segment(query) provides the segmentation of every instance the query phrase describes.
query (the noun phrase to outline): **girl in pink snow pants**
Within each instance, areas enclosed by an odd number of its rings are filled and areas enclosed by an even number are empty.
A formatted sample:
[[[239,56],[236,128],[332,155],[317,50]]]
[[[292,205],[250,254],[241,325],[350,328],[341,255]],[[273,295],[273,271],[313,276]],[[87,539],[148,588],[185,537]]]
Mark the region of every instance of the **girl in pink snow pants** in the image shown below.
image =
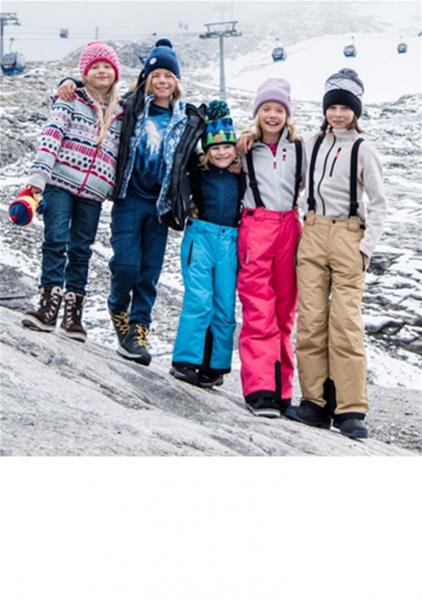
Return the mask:
[[[304,180],[305,168],[301,142],[295,139],[293,126],[290,122],[291,111],[290,84],[283,79],[269,79],[258,88],[253,110],[255,121],[253,132],[256,141],[243,160],[243,167],[247,177],[247,189],[244,197],[238,244],[239,262],[238,291],[243,311],[243,322],[239,340],[242,386],[246,404],[250,411],[257,416],[278,417],[284,414],[291,401],[294,359],[291,337],[297,304],[297,289],[295,269],[295,255],[301,229],[296,207],[298,195]]]

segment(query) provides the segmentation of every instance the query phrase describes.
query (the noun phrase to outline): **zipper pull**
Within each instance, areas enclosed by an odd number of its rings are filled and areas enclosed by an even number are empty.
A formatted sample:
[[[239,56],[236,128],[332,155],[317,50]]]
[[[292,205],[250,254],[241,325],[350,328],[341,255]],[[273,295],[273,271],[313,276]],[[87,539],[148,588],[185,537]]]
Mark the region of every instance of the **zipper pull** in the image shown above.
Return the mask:
[[[282,161],[285,162],[286,160],[286,149],[284,148],[282,152]]]
[[[275,160],[273,160],[273,169],[276,169],[277,167],[277,161]]]

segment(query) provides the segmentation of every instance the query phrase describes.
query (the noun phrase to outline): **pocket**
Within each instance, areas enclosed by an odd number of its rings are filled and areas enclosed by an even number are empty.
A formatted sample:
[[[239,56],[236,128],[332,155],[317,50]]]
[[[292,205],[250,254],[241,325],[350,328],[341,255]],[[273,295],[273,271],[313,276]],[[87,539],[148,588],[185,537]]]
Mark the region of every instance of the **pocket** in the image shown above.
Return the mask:
[[[188,251],[187,260],[187,266],[189,266],[191,264],[193,248],[193,240],[192,240],[189,247]]]
[[[359,252],[361,258],[362,268],[363,273],[364,272],[366,272],[369,265],[369,260],[367,256],[365,255],[360,251]],[[367,263],[365,260],[365,256],[367,258]],[[364,263],[366,262],[366,264]]]
[[[301,241],[303,236],[301,234],[298,238],[296,246],[296,248],[294,256],[294,266],[297,267],[298,261],[298,256],[300,244]]]
[[[238,260],[239,264],[238,269],[242,268],[243,265],[247,264],[247,257],[248,251],[247,253],[248,233],[247,228],[242,225],[239,229],[237,246],[238,250]]]

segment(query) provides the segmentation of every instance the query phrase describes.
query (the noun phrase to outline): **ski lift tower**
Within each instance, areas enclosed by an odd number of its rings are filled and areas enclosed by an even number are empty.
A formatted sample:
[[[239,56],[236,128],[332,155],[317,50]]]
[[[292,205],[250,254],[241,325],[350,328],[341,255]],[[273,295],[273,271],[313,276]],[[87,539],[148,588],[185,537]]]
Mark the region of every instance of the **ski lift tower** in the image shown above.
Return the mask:
[[[13,12],[1,12],[0,15],[0,62],[4,54],[4,29],[5,25],[21,25],[17,17],[17,14]]]
[[[224,37],[235,37],[243,35],[236,28],[239,21],[225,21],[221,22],[203,24],[208,30],[198,36],[202,39],[219,38],[220,62],[220,99],[226,100],[226,92],[224,66]]]

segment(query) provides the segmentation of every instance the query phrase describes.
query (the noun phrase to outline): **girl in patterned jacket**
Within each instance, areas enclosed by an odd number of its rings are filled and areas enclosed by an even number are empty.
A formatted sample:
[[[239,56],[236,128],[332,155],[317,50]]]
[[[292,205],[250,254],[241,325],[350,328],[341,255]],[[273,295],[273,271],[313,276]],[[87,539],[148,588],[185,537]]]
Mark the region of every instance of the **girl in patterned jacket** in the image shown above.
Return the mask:
[[[368,406],[366,391],[366,367],[361,310],[361,303],[367,267],[375,246],[381,235],[386,214],[386,198],[384,189],[381,162],[375,147],[361,137],[362,131],[358,122],[362,109],[363,83],[352,69],[343,69],[326,80],[323,102],[324,121],[320,132],[312,137],[306,145],[309,166],[306,193],[307,203],[304,229],[297,255],[297,268],[299,295],[299,310],[297,340],[297,353],[302,399],[299,407],[289,407],[286,416],[309,425],[329,429],[332,423],[343,434],[352,438],[366,438],[368,434],[364,421]]]
[[[42,246],[41,293],[39,308],[25,312],[22,324],[35,330],[49,332],[55,329],[61,303],[64,295],[64,314],[59,333],[80,341],[85,341],[87,333],[82,324],[82,312],[86,289],[91,248],[96,236],[102,202],[111,195],[115,184],[117,160],[123,113],[119,103],[116,85],[119,78],[119,59],[113,48],[99,41],[87,43],[81,53],[79,65],[84,84],[70,101],[55,99],[47,120],[25,193],[35,194],[42,192],[45,201],[44,220],[44,241]]]

